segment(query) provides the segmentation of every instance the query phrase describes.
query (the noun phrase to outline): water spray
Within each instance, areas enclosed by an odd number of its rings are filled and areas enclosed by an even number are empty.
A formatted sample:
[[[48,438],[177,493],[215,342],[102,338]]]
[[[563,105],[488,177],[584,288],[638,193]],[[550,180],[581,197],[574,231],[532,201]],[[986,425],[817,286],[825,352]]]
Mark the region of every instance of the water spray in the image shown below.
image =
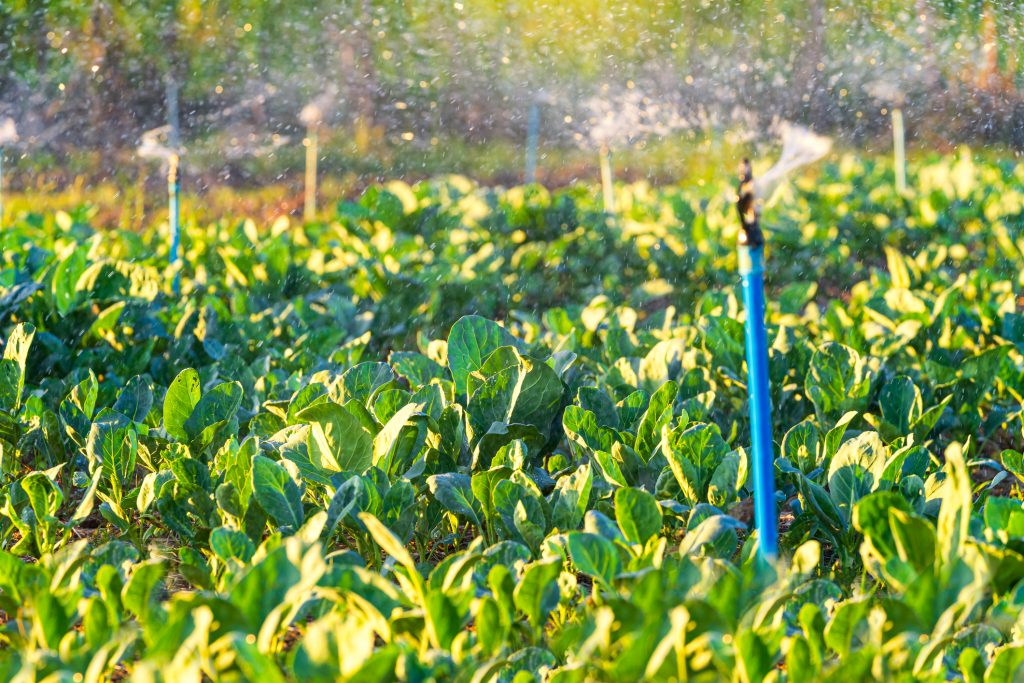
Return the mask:
[[[529,107],[527,126],[527,142],[525,160],[524,182],[528,184],[536,183],[537,154],[538,148],[539,126],[539,105],[536,102]]]
[[[775,501],[774,462],[768,365],[767,334],[765,324],[764,265],[764,237],[760,225],[756,191],[750,161],[745,159],[741,167],[737,206],[742,228],[738,241],[738,267],[746,316],[745,333],[754,497],[755,526],[758,536],[758,556],[763,563],[773,565],[778,556],[778,524]]]
[[[3,166],[5,146],[9,144],[17,141],[18,137],[14,120],[10,118],[5,118],[0,124],[0,230],[4,227],[3,177]]]
[[[907,188],[905,149],[905,135],[903,114],[901,108],[895,106],[892,111],[892,124],[894,159],[895,187],[897,193],[901,195],[905,193]]]
[[[675,131],[692,127],[692,121],[685,115],[677,102],[656,100],[646,95],[641,89],[630,83],[625,90],[613,91],[608,86],[602,87],[602,94],[589,98],[584,104],[591,114],[582,122],[586,133],[577,133],[577,138],[589,148],[596,148],[598,153],[605,213],[612,214],[616,212],[612,158],[612,149],[626,148],[650,136],[663,136]]]
[[[755,198],[771,204],[777,190],[793,172],[801,167],[821,159],[831,150],[832,142],[830,138],[819,135],[802,126],[784,121],[775,126],[782,143],[782,150],[779,158],[771,168],[753,182],[752,190]]]

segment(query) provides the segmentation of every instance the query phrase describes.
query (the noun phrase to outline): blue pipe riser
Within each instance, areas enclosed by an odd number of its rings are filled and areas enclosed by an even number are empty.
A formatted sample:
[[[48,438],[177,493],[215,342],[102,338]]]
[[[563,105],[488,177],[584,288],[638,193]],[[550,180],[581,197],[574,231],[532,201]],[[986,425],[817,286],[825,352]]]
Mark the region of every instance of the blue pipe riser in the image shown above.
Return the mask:
[[[180,182],[177,164],[172,163],[168,179],[169,223],[171,245],[170,246],[169,263],[173,265],[178,262],[180,255],[180,223],[179,206]],[[180,294],[180,270],[175,273],[172,285],[172,290],[175,295]]]
[[[760,558],[772,564],[778,555],[778,530],[775,500],[774,461],[769,383],[767,335],[765,325],[765,310],[763,248],[739,245],[739,262],[744,305],[747,315],[745,334],[751,438],[752,481],[754,490],[755,526],[758,532]]]

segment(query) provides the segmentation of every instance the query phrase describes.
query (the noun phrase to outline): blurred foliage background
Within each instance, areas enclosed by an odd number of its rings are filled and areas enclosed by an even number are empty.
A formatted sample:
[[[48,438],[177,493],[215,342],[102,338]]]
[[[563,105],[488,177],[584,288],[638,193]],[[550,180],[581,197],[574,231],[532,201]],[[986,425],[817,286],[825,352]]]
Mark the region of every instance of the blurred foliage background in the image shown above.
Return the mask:
[[[520,180],[529,108],[538,105],[541,133],[540,179],[556,185],[592,172],[588,128],[593,126],[595,98],[614,110],[632,90],[636,107],[659,103],[684,112],[688,124],[653,142],[624,134],[626,176],[660,177],[679,165],[680,144],[690,157],[701,154],[699,145],[737,126],[760,135],[774,118],[792,119],[866,148],[887,144],[890,109],[900,103],[906,112],[912,147],[943,150],[962,142],[1024,149],[1024,6],[1015,0],[686,0],[455,0],[6,0],[0,4],[0,114],[15,117],[22,140],[12,153],[25,171],[13,183],[66,186],[74,177],[109,178],[120,187],[140,174],[135,152],[141,132],[164,123],[167,83],[180,87],[182,126],[188,153],[186,174],[195,190],[212,185],[287,182],[301,173],[305,127],[299,122],[302,108],[314,101],[323,109],[321,169],[357,184],[379,178],[456,171],[501,183]]]

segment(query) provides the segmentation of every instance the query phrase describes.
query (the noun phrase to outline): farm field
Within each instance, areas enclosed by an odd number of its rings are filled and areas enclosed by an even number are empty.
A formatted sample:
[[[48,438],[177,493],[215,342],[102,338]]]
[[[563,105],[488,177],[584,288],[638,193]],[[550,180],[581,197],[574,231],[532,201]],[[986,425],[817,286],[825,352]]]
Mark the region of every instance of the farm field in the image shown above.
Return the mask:
[[[552,681],[1015,681],[1024,669],[1024,437],[1021,413],[1024,402],[1024,163],[978,161],[965,149],[911,166],[912,191],[896,194],[888,161],[840,154],[796,182],[778,204],[766,209],[768,327],[781,549],[777,570],[758,571],[752,529],[746,372],[735,250],[738,225],[728,188],[617,186],[618,215],[605,214],[597,189],[482,188],[461,177],[373,186],[358,200],[325,209],[319,221],[183,223],[183,259],[169,272],[165,221],[136,232],[90,225],[91,210],[10,215],[0,234],[0,643],[0,679],[16,681]]]

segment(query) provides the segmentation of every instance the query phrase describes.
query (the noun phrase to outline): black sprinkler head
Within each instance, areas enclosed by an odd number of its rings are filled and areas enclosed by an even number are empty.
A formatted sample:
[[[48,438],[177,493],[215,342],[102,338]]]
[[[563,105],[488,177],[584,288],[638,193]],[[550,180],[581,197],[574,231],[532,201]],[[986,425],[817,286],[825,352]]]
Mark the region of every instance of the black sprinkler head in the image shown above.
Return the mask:
[[[740,167],[740,178],[738,190],[737,208],[741,222],[743,232],[740,236],[740,243],[753,247],[764,246],[764,237],[759,224],[759,210],[757,206],[751,165],[749,159],[744,159]]]

